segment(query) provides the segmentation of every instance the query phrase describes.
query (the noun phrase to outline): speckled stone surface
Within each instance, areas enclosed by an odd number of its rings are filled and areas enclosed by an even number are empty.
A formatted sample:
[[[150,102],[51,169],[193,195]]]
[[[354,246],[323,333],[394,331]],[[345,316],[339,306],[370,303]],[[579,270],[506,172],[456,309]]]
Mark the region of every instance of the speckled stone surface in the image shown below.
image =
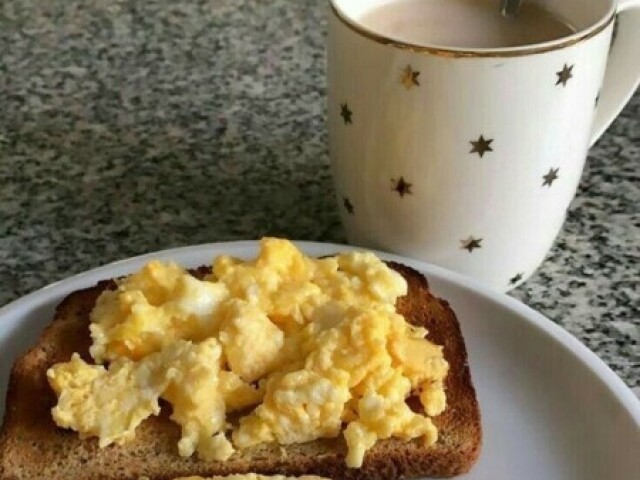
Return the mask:
[[[119,258],[170,247],[215,241],[254,238],[267,234],[310,240],[344,242],[329,175],[325,113],[325,2],[222,0],[203,1],[7,0],[0,3],[0,305],[53,281]],[[640,93],[590,152],[585,174],[563,230],[543,267],[512,294],[563,326],[602,358],[640,395],[640,290],[638,281],[640,225]]]

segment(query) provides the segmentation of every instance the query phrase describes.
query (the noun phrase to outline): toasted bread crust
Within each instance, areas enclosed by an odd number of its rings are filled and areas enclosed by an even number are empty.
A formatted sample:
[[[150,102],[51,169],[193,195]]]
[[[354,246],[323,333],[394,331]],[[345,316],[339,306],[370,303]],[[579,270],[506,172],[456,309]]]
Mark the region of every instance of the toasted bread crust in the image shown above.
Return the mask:
[[[123,480],[147,476],[151,480],[166,480],[189,475],[209,476],[251,472],[292,475],[313,474],[339,480],[387,480],[420,476],[451,477],[468,471],[477,459],[481,446],[480,413],[469,369],[466,350],[458,321],[448,303],[433,296],[423,275],[409,267],[390,262],[391,267],[403,275],[409,284],[409,294],[398,300],[397,309],[413,324],[426,327],[429,331],[428,339],[444,347],[444,354],[451,367],[446,381],[447,410],[433,420],[440,432],[438,443],[430,447],[423,447],[418,439],[408,442],[396,439],[379,441],[367,454],[362,469],[348,469],[345,464],[346,445],[341,437],[288,446],[264,445],[236,453],[226,462],[205,462],[196,457],[184,458],[178,456],[176,446],[180,436],[179,427],[168,419],[168,406],[164,406],[161,416],[148,418],[137,430],[135,440],[124,446],[98,447],[96,439],[81,439],[77,433],[59,428],[53,422],[50,411],[57,400],[46,379],[46,370],[55,363],[68,360],[75,350],[88,361],[90,340],[88,332],[89,314],[101,291],[115,286],[114,281],[104,281],[91,288],[72,293],[58,306],[52,323],[43,333],[37,344],[18,359],[13,367],[9,384],[4,421],[0,435],[0,480],[51,479]],[[201,267],[192,273],[201,278],[209,269]]]

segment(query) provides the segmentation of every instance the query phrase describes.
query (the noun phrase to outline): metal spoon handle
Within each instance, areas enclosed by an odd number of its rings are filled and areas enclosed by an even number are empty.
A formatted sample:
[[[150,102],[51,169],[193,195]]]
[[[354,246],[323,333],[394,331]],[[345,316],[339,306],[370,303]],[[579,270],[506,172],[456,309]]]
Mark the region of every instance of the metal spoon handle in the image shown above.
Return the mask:
[[[501,14],[505,17],[512,17],[516,16],[524,0],[500,0],[501,3],[500,8]]]

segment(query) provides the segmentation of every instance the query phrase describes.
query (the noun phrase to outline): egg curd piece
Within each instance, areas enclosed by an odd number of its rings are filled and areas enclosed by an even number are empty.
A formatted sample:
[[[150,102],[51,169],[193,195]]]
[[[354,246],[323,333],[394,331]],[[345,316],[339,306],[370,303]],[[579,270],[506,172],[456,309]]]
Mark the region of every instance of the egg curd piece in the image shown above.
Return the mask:
[[[389,268],[373,254],[368,252],[350,252],[331,257],[316,259],[307,257],[288,240],[265,238],[261,242],[261,249],[257,258],[250,262],[227,256],[219,256],[214,262],[213,273],[208,279],[224,284],[232,297],[245,300],[257,306],[279,327],[287,334],[295,332],[298,328],[318,316],[319,309],[325,312],[329,304],[337,315],[351,306],[367,310],[372,304],[394,311],[396,298],[407,293],[407,284],[402,276]]]
[[[218,319],[215,315],[218,305],[229,295],[224,285],[198,280],[176,264],[152,261],[136,273],[118,282],[117,290],[107,290],[100,295],[90,315],[90,331],[93,342],[89,352],[98,363],[122,357],[138,360],[169,345],[177,339],[200,340],[215,335],[218,325]]]
[[[172,405],[173,411],[171,418],[182,427],[182,437],[178,443],[179,454],[184,457],[191,456],[197,448],[199,456],[206,460],[225,460],[235,451],[223,434],[215,435],[225,426],[225,402],[219,387],[219,374],[221,355],[221,347],[215,339],[208,339],[199,344],[183,343],[189,346],[166,365],[165,375],[170,382],[161,396]]]
[[[339,325],[319,332],[309,340],[311,346],[303,368],[280,377],[271,377],[263,403],[251,414],[241,420],[239,429],[233,434],[233,441],[240,448],[263,442],[278,442],[283,444],[308,441],[316,438],[336,436],[342,422],[349,422],[344,433],[348,448],[347,465],[354,468],[362,466],[365,453],[379,440],[394,436],[406,439],[421,438],[428,446],[437,440],[437,430],[429,418],[412,411],[406,402],[412,391],[412,381],[404,372],[411,372],[421,379],[429,377],[440,380],[447,370],[446,361],[440,370],[431,368],[429,363],[425,364],[426,372],[419,371],[420,357],[414,362],[404,357],[408,352],[427,353],[435,358],[442,352],[425,340],[416,338],[416,331],[407,324],[403,317],[384,308],[373,308],[364,312],[356,308],[349,308]],[[317,416],[321,411],[319,401],[329,402],[329,414]],[[338,377],[346,382],[343,389],[334,391]],[[323,399],[318,392],[335,391],[331,399]],[[423,395],[440,395],[433,390],[424,390]],[[436,390],[441,392],[442,384]],[[322,425],[330,427],[323,430]]]
[[[348,312],[346,317],[339,326],[319,334],[315,350],[307,357],[306,366],[308,370],[323,372],[330,368],[339,368],[350,373],[349,387],[355,401],[349,401],[342,420],[349,423],[344,433],[348,448],[347,465],[356,468],[362,465],[365,452],[374,445],[377,440],[393,436],[409,439],[420,437],[429,445],[437,440],[437,430],[429,418],[413,412],[405,402],[412,390],[412,382],[405,372],[410,372],[421,378],[431,378],[441,380],[446,374],[448,366],[442,356],[441,350],[423,339],[415,339],[416,331],[409,326],[402,316],[384,309],[374,309],[361,313],[355,309]],[[414,350],[418,353],[426,352],[433,355],[429,360],[438,359],[445,363],[439,369],[431,368],[430,362],[424,363],[424,372],[419,369],[422,356],[414,362],[401,355],[401,360],[393,356],[394,349],[404,354]],[[441,383],[438,388],[427,391],[422,395],[430,395],[427,403],[431,406],[445,397]]]
[[[276,442],[283,444],[306,442],[319,438],[334,437],[339,434],[341,426],[341,418],[345,403],[349,400],[348,373],[333,368],[322,375],[306,370],[300,370],[282,375],[277,374],[268,381],[264,400],[251,414],[242,418],[239,427],[233,434],[233,441],[236,446],[243,448],[265,442]]]
[[[226,303],[222,314],[223,318],[219,336],[219,340],[223,347],[226,359],[231,371],[237,374],[248,382],[253,382],[273,370],[284,342],[284,334],[277,326],[273,324],[264,312],[256,306],[246,301],[234,299]]]
[[[223,397],[218,388],[221,347],[214,338],[196,344],[182,340],[177,341],[161,351],[149,355],[137,363],[123,357],[115,361],[106,370],[103,366],[88,365],[75,353],[70,362],[56,364],[47,373],[50,384],[58,396],[58,403],[52,410],[53,418],[59,426],[76,430],[82,437],[97,436],[101,447],[114,443],[121,444],[134,437],[136,427],[146,418],[159,413],[159,397],[163,398],[172,404],[173,410],[172,419],[182,427],[182,437],[178,445],[180,455],[189,457],[196,449],[204,459],[224,460],[233,453],[233,448],[223,434],[216,435],[225,425],[225,406]]]
[[[399,319],[403,321],[402,317],[391,314],[385,310],[372,310],[362,313],[357,309],[350,309],[345,313],[345,317],[339,325],[319,333],[314,337],[312,350],[306,359],[305,366],[307,370],[323,373],[336,367],[348,373],[348,388],[358,391],[362,382],[375,371],[382,369],[386,370],[392,368],[392,359],[387,350],[387,340],[390,330],[391,321]]]
[[[227,256],[220,256],[215,260],[210,278],[225,285],[233,298],[245,300],[259,308],[277,325],[286,332],[294,331],[308,320],[314,307],[326,300],[326,296],[312,280],[318,262],[306,257],[289,241],[280,239],[266,238],[261,241],[261,250],[255,261],[243,261]]]
[[[425,341],[421,338],[414,338],[404,336],[393,339],[390,345],[390,349],[396,363],[402,370],[405,376],[411,380],[414,388],[423,382],[429,380],[441,380],[446,377],[448,370],[448,363],[443,359],[442,347]]]
[[[427,447],[437,441],[437,429],[430,418],[412,411],[405,401],[411,391],[411,382],[397,370],[384,370],[377,373],[367,379],[364,395],[357,402],[357,420],[350,422],[344,432],[348,450],[346,461],[347,466],[353,468],[361,467],[367,450],[373,446],[378,440],[392,437],[396,437],[408,440],[419,437]]]
[[[395,312],[395,303],[398,297],[406,295],[408,286],[402,275],[390,268],[372,252],[361,252],[357,251],[337,255],[338,268],[347,277],[352,279],[350,289],[346,292],[355,292],[357,296],[378,304],[387,306]],[[347,296],[354,295],[351,293]]]
[[[159,377],[148,365],[140,366],[125,358],[113,362],[108,371],[102,366],[90,365],[83,361],[78,354],[74,354],[69,362],[56,364],[47,371],[48,381],[58,396],[58,403],[52,410],[52,416],[58,426],[78,431],[82,438],[93,436],[99,437],[99,447],[105,447],[113,443],[122,444],[134,437],[136,427],[145,419],[152,415],[157,415],[160,410],[158,399],[167,382],[165,378]]]
[[[227,412],[231,412],[244,409],[256,405],[261,402],[264,395],[264,389],[255,388],[250,384],[241,379],[238,375],[233,372],[222,370],[219,373],[219,389],[224,399]]]

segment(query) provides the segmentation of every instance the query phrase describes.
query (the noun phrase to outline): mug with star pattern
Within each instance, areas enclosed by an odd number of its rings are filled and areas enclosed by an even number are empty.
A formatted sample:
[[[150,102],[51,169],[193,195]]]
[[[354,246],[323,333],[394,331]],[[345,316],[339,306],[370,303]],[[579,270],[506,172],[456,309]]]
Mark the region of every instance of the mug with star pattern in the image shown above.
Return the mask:
[[[589,146],[601,135],[637,88],[640,77],[640,0],[566,0],[531,0],[569,21],[576,33],[551,41],[507,48],[462,48],[413,44],[379,33],[359,21],[371,9],[394,0],[330,0],[328,59],[328,115],[331,162],[339,208],[350,243],[418,258],[471,276],[503,292],[526,280],[543,261],[563,223],[567,209],[577,189]]]

